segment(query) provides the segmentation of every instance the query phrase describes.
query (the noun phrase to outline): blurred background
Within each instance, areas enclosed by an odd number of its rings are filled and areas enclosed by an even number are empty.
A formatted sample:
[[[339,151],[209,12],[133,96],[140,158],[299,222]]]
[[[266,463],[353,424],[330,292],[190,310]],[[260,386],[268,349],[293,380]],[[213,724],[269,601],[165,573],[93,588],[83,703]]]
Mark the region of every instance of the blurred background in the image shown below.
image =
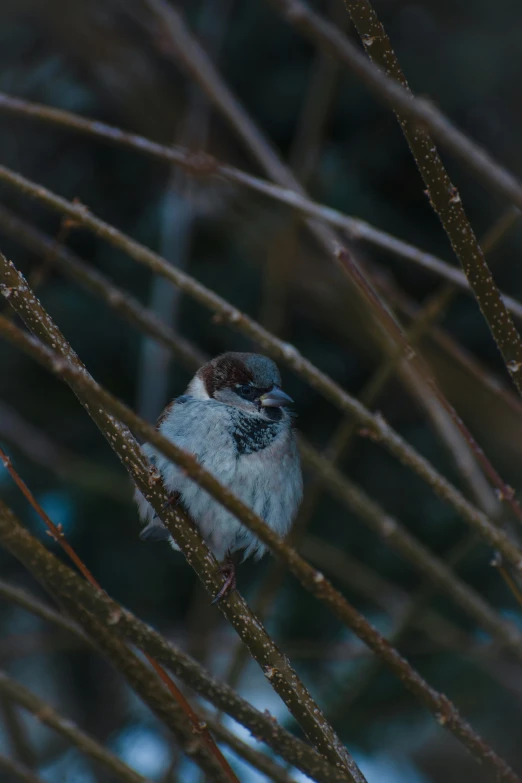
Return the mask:
[[[0,162],[67,198],[78,199],[98,215],[167,258],[289,342],[354,396],[364,394],[387,356],[373,321],[329,256],[286,206],[218,180],[188,177],[180,169],[72,131],[0,112]],[[251,118],[315,200],[359,218],[455,265],[455,260],[392,112],[380,105],[352,75],[299,36],[267,3],[235,0],[193,0],[175,5]],[[129,480],[107,444],[68,388],[6,343],[0,341],[0,442],[29,486],[108,593],[198,658],[218,677],[232,679],[244,696],[294,730],[291,718],[253,662],[240,661],[236,636],[209,602],[183,557],[165,545],[142,544]],[[4,0],[0,5],[0,91],[94,118],[161,142],[204,151],[264,178],[265,173],[236,132],[188,74],[150,4],[139,0]],[[298,545],[385,635],[395,636],[399,649],[430,682],[451,697],[471,722],[514,767],[522,768],[519,727],[522,716],[521,668],[468,616],[437,591],[426,597],[412,622],[402,620],[424,589],[423,576],[307,472]],[[146,306],[205,355],[256,348],[167,283],[113,248],[4,186],[0,188],[0,249],[29,277],[46,307],[96,379],[152,422],[171,398],[183,392],[196,367],[150,339],[64,273],[53,254],[28,242],[29,225],[54,238]],[[239,588],[255,607],[261,604],[268,629],[287,654],[371,782],[414,783],[490,780],[391,674],[374,664],[368,651],[291,578],[278,573],[269,555],[261,564],[246,563],[238,569]],[[511,0],[455,2],[376,0],[376,7],[414,91],[427,96],[516,175],[521,172],[522,5]],[[521,488],[522,410],[475,300],[464,292],[448,292],[443,281],[410,261],[345,235],[348,245],[407,329],[427,302],[441,310],[417,343],[440,385],[503,476],[516,490]],[[198,781],[198,771],[177,754],[165,730],[99,656],[5,600],[0,600],[0,662],[13,676],[53,703],[150,780]],[[354,433],[338,462],[339,468],[441,558],[470,538],[464,523],[417,478],[378,445]],[[44,781],[84,783],[112,780],[28,715],[0,701],[0,752],[17,755],[13,720],[26,728],[26,753]],[[467,494],[468,488],[412,389],[393,373],[370,404]],[[294,398],[298,430],[320,450],[326,449],[344,421],[339,412],[283,366],[284,388]],[[491,562],[491,550],[477,543],[460,560],[455,570],[508,618],[520,625],[520,608]],[[510,215],[489,255],[497,282],[510,296],[522,298],[522,224]],[[479,238],[510,210],[449,157],[446,162]],[[51,549],[57,549],[5,471],[0,471],[0,496]],[[1,577],[41,593],[23,567],[0,551]],[[341,0],[312,4],[358,41]],[[242,782],[253,783],[265,779],[231,755]]]

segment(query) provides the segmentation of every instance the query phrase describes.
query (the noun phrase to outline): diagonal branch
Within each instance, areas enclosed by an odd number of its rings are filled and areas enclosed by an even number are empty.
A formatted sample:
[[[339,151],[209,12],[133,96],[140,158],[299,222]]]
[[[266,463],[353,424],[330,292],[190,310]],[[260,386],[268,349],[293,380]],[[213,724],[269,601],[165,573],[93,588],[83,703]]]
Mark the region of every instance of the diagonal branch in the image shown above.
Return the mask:
[[[239,783],[238,779],[216,744],[205,723],[201,721],[188,701],[173,681],[153,657],[145,653],[145,657],[162,680],[182,711],[187,717],[195,734],[199,734],[209,753],[214,756],[218,765],[224,773],[225,778],[235,783]],[[6,468],[19,489],[42,520],[50,534],[66,553],[84,577],[93,587],[101,592],[102,588],[84,563],[66,539],[60,526],[56,526],[38,502],[12,465],[11,461],[0,447],[0,460]]]
[[[146,462],[144,455],[128,429],[120,424],[132,421],[139,435],[154,445],[159,434],[156,429],[144,422],[95,383],[68,343],[12,265],[0,256],[0,277],[8,284],[0,287],[10,303],[37,336],[54,349],[40,353],[41,343],[27,337],[5,319],[0,319],[11,335],[16,335],[41,358],[46,354],[48,368],[65,378],[124,465],[140,490],[166,525],[189,562],[209,592],[215,596],[221,587],[221,577],[215,559],[205,544],[198,530],[178,507],[172,507],[158,472]],[[251,613],[243,599],[235,592],[219,603],[219,607],[239,634],[268,679],[317,748],[333,763],[338,764],[357,781],[364,781],[363,776],[282,653],[278,649],[261,624]],[[220,501],[241,518],[251,517],[266,535],[274,535],[264,523],[198,465],[194,458],[177,448],[169,441],[159,435],[163,447],[173,447],[178,457],[169,457],[175,461],[184,460],[188,471],[202,486],[209,481],[211,495],[217,493]]]
[[[361,219],[346,215],[333,208],[319,204],[292,189],[277,185],[221,162],[209,155],[194,153],[185,148],[165,146],[151,140],[92,119],[85,118],[70,112],[26,101],[0,92],[0,110],[56,125],[111,143],[131,148],[135,151],[166,163],[179,166],[189,175],[199,179],[217,178],[251,190],[281,203],[305,216],[313,218],[345,231],[350,238],[371,244],[394,255],[401,257],[419,265],[432,274],[442,277],[453,283],[460,289],[469,293],[470,289],[466,276],[460,269],[413,245],[375,227]],[[503,293],[504,302],[513,315],[522,320],[522,303]],[[520,214],[515,208],[511,213],[514,218]]]
[[[268,713],[258,711],[227,685],[212,678],[199,663],[111,599],[105,594],[101,594],[84,582],[69,568],[59,561],[43,547],[37,551],[29,533],[15,520],[18,532],[23,538],[23,550],[19,544],[17,551],[20,558],[28,558],[30,551],[32,567],[39,573],[53,573],[56,581],[52,582],[57,593],[66,590],[73,599],[84,606],[102,622],[111,627],[116,633],[152,655],[159,660],[200,695],[247,728],[257,739],[263,741],[275,752],[306,774],[322,783],[338,783],[346,780],[346,775],[329,764],[308,745],[293,736],[279,725]],[[83,642],[90,642],[78,625],[44,604],[26,591],[0,580],[0,597],[13,602],[45,620],[73,634]],[[6,508],[0,506],[0,517]]]
[[[171,266],[159,256],[94,216],[84,207],[73,204],[0,165],[0,179],[27,194],[40,200],[54,210],[74,217],[84,226],[150,269],[172,281],[197,301],[218,315],[221,320],[231,325],[256,342],[275,359],[283,362],[343,412],[352,415],[359,425],[377,441],[383,443],[389,451],[430,485],[439,497],[452,506],[458,514],[486,540],[501,552],[516,569],[522,570],[522,555],[503,532],[496,529],[486,516],[475,507],[423,457],[400,436],[380,415],[373,414],[299,353],[295,347],[276,338],[239,310],[183,272]],[[18,284],[16,274],[13,279],[13,303],[16,298]],[[11,276],[13,270],[3,263],[4,271]],[[3,295],[11,296],[8,289]]]
[[[68,381],[103,431],[114,427],[115,417],[128,425],[155,446],[170,460],[183,467],[186,473],[250,529],[284,562],[305,588],[326,605],[339,620],[353,630],[383,661],[408,689],[434,713],[441,724],[454,733],[471,753],[502,779],[514,783],[517,777],[505,762],[476,734],[447,697],[433,689],[365,619],[333,587],[324,576],[305,561],[248,508],[200,466],[194,458],[164,438],[154,429],[142,421],[125,406],[95,384],[83,367],[73,366],[69,358],[77,365],[78,359],[34,296],[27,289],[27,285],[11,263],[4,262],[1,277],[5,281],[3,288],[13,306],[34,331],[52,345],[58,346],[59,353],[26,336],[4,318],[3,332],[55,373]],[[159,499],[132,461],[132,454],[127,453],[122,460],[147,498],[197,571],[199,551],[206,549],[195,528],[187,546],[187,522],[173,509],[165,515],[161,505],[167,499],[162,492]],[[265,676],[272,682],[288,681],[288,664],[281,655],[280,666],[264,666]],[[220,608],[231,620],[236,619],[228,608],[241,600],[233,593]],[[215,571],[211,575],[203,566],[200,577],[207,585],[215,581]],[[118,438],[108,433],[108,440],[118,453]],[[111,411],[112,417],[104,412],[102,421],[93,411]],[[132,446],[131,439],[126,436],[126,447]],[[160,483],[158,474],[154,486]],[[192,543],[198,549],[194,552],[191,547]],[[117,430],[121,434],[122,428],[120,424]]]
[[[522,185],[512,174],[499,164],[482,148],[454,126],[442,112],[428,100],[412,96],[410,92],[394,79],[387,76],[388,64],[392,64],[395,58],[393,54],[382,70],[368,61],[354,44],[336,27],[316,13],[299,0],[269,0],[287,20],[304,35],[332,55],[341,59],[378,98],[420,128],[428,128],[436,139],[489,187],[522,209]],[[385,34],[380,23],[375,24],[376,17],[370,18],[369,7],[365,0],[344,0],[357,27],[361,26],[360,32],[364,46],[370,51],[374,45],[382,45]],[[371,24],[363,30],[364,15]]]
[[[45,781],[24,765],[17,762],[1,754],[0,755],[0,770],[4,770],[8,774],[12,776],[23,783],[45,783]]]
[[[0,692],[33,714],[42,723],[60,734],[81,752],[102,766],[118,779],[127,783],[146,783],[146,779],[125,764],[116,756],[87,734],[80,729],[69,719],[64,718],[47,703],[31,692],[22,685],[11,678],[4,672],[0,670]]]
[[[432,131],[437,128],[438,116],[431,107],[413,99],[390,42],[370,3],[366,0],[345,0],[348,10],[374,66],[364,58],[351,42],[336,28],[308,9],[298,0],[273,0],[289,21],[305,34],[337,56],[394,109],[428,191],[431,204],[438,215],[476,298],[483,315],[503,357],[508,371],[518,391],[522,396],[522,341],[490,271],[467,217],[457,190],[450,180],[431,137],[417,121],[423,119]],[[522,191],[517,194],[516,206],[522,206]],[[454,128],[450,138],[460,138]],[[476,163],[480,158],[477,152],[473,159]]]

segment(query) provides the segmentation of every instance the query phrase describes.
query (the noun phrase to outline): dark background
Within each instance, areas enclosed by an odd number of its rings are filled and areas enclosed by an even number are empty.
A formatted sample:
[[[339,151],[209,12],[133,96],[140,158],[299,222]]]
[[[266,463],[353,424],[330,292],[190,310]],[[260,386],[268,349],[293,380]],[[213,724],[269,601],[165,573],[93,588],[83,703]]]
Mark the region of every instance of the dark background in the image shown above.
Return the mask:
[[[367,318],[353,302],[336,267],[283,206],[228,185],[188,178],[136,153],[31,120],[0,114],[0,161],[67,198],[77,198],[99,216],[164,255],[286,339],[356,397],[377,367],[382,356]],[[223,676],[236,647],[236,638],[209,603],[182,557],[165,546],[141,543],[130,483],[112,452],[68,388],[5,343],[0,343],[0,441],[37,497],[108,592],[201,659],[213,671]],[[148,27],[142,3],[111,0],[4,0],[0,6],[0,91],[109,122],[164,143],[184,143],[263,176],[233,131],[162,50],[161,43]],[[288,576],[267,616],[268,625],[372,782],[385,783],[489,779],[395,680],[378,668],[359,693],[357,686],[369,668],[362,646]],[[375,4],[413,89],[430,97],[462,128],[516,174],[521,174],[522,5],[511,0],[455,2],[377,0]],[[340,70],[332,81],[332,98],[317,149],[305,146],[312,159],[307,185],[312,197],[456,263],[392,112],[378,104],[348,71]],[[153,780],[161,780],[170,760],[169,738],[103,660],[4,602],[0,606],[0,661],[12,674],[46,697]],[[265,2],[199,1],[184,4],[188,23],[212,53],[229,85],[284,158],[303,167],[295,140],[307,127],[302,112],[316,63],[314,49],[287,26]],[[41,300],[96,379],[152,421],[170,398],[183,392],[192,372],[147,346],[135,329],[6,233],[0,224],[0,249],[29,276],[46,264],[38,290]],[[451,649],[410,628],[399,648],[434,686],[446,692],[501,754],[520,767],[520,668],[497,651],[483,632],[443,597],[428,602],[468,634],[469,647]],[[441,556],[466,535],[464,524],[419,480],[368,439],[356,438],[341,468]],[[207,355],[253,347],[184,296],[177,298],[164,280],[154,284],[148,271],[84,231],[74,228],[67,232],[66,245],[168,320]],[[444,390],[505,478],[520,489],[522,428],[518,404],[491,392],[428,337],[421,344]],[[416,596],[422,577],[325,492],[320,495],[308,530]],[[403,435],[459,486],[463,484],[417,401],[394,379],[375,405]],[[508,377],[474,299],[459,292],[440,321],[448,334],[508,387]],[[45,781],[108,780],[30,719],[26,721]],[[394,281],[417,306],[442,285],[422,269],[368,245],[350,245],[371,271]],[[323,448],[341,420],[338,412],[283,367],[284,387],[295,400],[299,429]],[[490,562],[492,552],[479,544],[458,570],[505,615],[520,623],[519,608]],[[479,237],[509,208],[449,157],[446,162]],[[489,257],[500,287],[515,297],[522,296],[520,262],[522,228],[517,224]],[[55,237],[60,233],[60,218],[2,186],[0,203]],[[252,663],[243,676],[241,690],[259,707],[291,721]],[[0,473],[0,495],[33,531],[54,548],[36,517],[4,471]],[[386,635],[394,630],[392,619],[358,590],[338,581],[347,595]],[[270,566],[270,556],[259,565],[246,563],[238,569],[240,589],[253,600]],[[1,575],[38,590],[20,565],[0,552]],[[353,37],[340,1],[314,7],[336,18]],[[194,781],[194,770],[182,761],[177,780]],[[0,724],[0,749],[9,750],[9,736]],[[244,782],[262,779],[238,764]],[[288,273],[286,281],[276,275],[281,254]],[[284,241],[294,225],[296,240],[287,251]]]

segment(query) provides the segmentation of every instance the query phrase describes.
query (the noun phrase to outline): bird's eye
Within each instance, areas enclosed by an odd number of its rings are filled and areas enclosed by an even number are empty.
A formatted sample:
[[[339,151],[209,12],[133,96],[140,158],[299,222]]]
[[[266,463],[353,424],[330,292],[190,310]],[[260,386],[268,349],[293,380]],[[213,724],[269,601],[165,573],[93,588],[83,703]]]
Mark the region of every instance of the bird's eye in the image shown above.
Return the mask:
[[[253,399],[255,393],[255,389],[251,385],[245,384],[243,385],[239,385],[236,387],[239,395],[246,399]]]

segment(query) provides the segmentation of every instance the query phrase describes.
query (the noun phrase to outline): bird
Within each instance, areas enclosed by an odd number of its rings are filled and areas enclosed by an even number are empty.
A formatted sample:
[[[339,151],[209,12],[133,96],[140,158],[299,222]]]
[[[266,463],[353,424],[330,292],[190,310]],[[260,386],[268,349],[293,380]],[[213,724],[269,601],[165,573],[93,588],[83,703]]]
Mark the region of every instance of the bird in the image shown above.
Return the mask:
[[[294,401],[282,390],[279,369],[270,358],[256,353],[228,352],[215,357],[200,368],[190,382],[184,394],[167,405],[156,425],[161,434],[195,457],[201,465],[264,520],[282,538],[289,532],[301,502],[303,489],[302,473],[293,424],[293,414],[287,408]],[[224,584],[213,602],[220,600],[237,587],[233,553],[243,551],[243,561],[250,557],[259,560],[268,548],[249,530],[178,467],[149,444],[144,444],[143,450],[150,463],[159,471],[172,504],[179,504],[191,518],[219,562]],[[135,494],[139,515],[144,524],[139,538],[146,541],[168,541],[174,549],[179,549],[152,507],[136,487]]]

